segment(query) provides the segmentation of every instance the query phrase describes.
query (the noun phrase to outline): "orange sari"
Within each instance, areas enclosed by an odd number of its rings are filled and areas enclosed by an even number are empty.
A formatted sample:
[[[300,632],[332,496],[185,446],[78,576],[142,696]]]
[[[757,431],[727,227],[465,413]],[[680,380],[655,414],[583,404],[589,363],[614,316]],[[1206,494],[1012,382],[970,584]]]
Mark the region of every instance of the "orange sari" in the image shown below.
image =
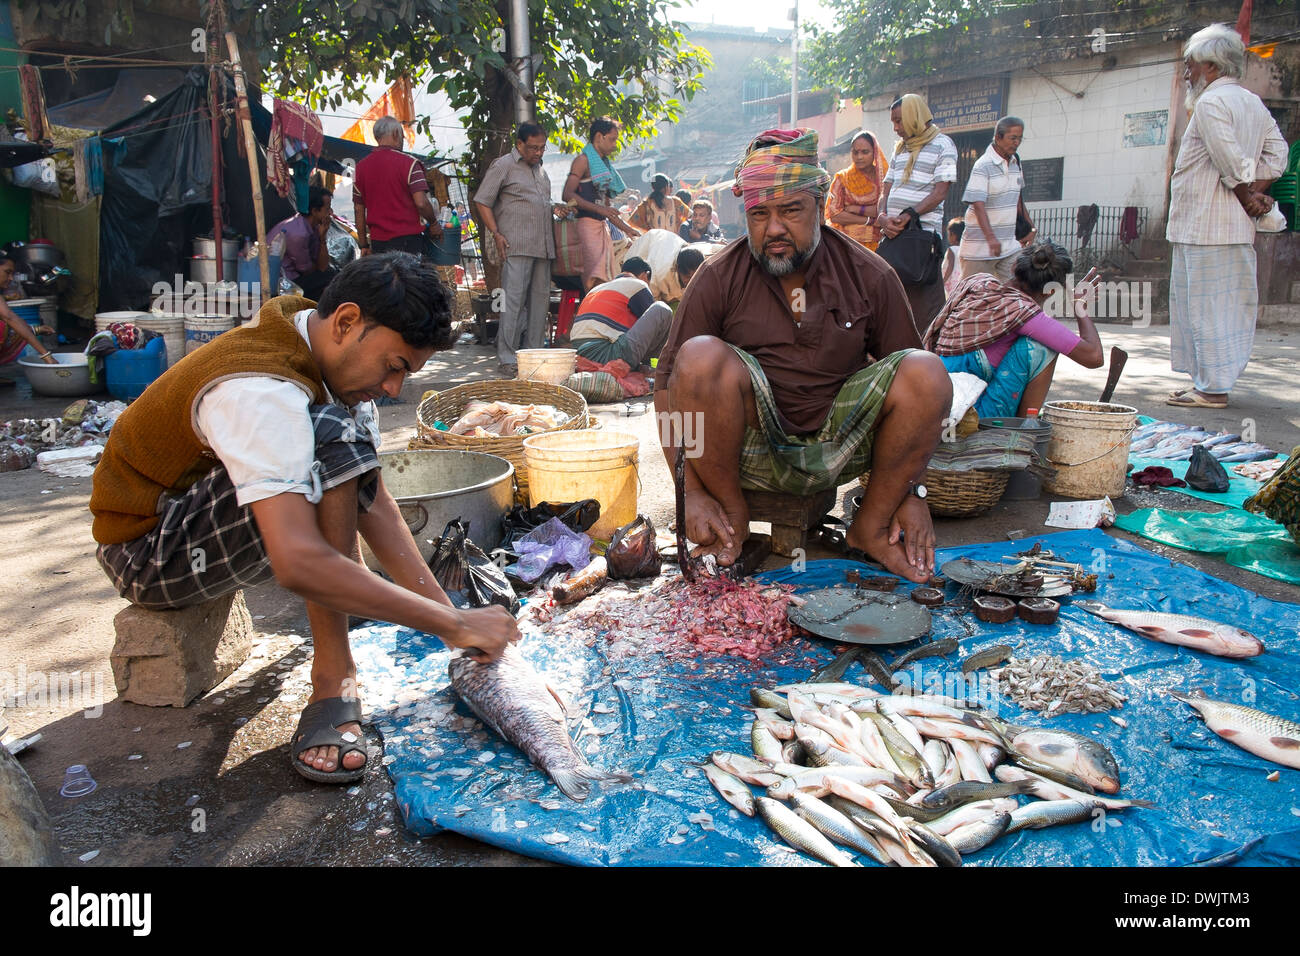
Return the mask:
[[[874,251],[882,237],[878,227],[874,224],[841,224],[828,222],[833,216],[852,206],[870,205],[878,202],[881,192],[881,182],[888,169],[888,164],[878,144],[874,142],[875,150],[875,163],[870,175],[861,172],[852,164],[834,174],[825,203],[825,216],[829,225]]]

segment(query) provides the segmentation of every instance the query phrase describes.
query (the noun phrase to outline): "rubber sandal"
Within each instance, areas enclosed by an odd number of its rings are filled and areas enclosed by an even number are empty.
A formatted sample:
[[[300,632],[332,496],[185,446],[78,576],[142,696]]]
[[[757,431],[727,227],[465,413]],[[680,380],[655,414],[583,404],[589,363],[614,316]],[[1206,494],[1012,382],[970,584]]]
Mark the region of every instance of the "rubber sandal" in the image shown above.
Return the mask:
[[[1179,407],[1195,407],[1221,409],[1228,407],[1228,402],[1219,403],[1211,402],[1205,400],[1193,390],[1186,390],[1181,392],[1171,393],[1164,404]]]
[[[337,697],[324,699],[308,704],[302,713],[292,741],[290,758],[294,768],[300,775],[315,782],[335,784],[357,781],[364,776],[368,763],[368,753],[356,735],[335,729],[340,725],[361,722],[362,714],[359,697]],[[307,749],[329,746],[339,747],[336,770],[332,771],[321,771],[304,763],[299,757]],[[342,762],[345,755],[356,752],[366,757],[367,763],[354,770],[345,769]]]

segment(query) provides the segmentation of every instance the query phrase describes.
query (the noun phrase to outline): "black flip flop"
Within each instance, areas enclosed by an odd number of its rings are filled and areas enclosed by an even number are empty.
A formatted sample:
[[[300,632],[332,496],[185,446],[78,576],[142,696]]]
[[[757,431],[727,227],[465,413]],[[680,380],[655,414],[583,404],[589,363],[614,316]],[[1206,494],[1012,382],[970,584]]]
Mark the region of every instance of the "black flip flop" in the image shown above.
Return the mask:
[[[360,753],[368,759],[367,751],[356,735],[339,731],[337,726],[362,721],[362,714],[359,697],[336,697],[324,699],[308,704],[302,713],[291,744],[291,762],[295,770],[306,779],[322,783],[346,783],[361,779],[365,774],[367,763],[354,770],[343,767],[343,757],[350,753]],[[313,747],[339,747],[336,770],[327,772],[319,770],[304,763],[299,757],[305,751]]]

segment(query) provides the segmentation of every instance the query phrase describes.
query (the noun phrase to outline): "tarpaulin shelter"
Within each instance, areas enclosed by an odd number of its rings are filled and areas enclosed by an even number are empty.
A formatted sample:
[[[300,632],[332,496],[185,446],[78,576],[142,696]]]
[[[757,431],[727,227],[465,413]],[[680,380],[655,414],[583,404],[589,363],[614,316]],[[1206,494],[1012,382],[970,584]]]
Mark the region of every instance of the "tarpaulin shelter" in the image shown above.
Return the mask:
[[[121,70],[113,88],[47,110],[53,124],[97,131],[104,141],[104,186],[99,226],[99,311],[145,307],[156,281],[172,282],[178,273],[186,278],[191,237],[212,232],[212,145],[208,105],[209,72],[202,66],[185,72],[133,69]],[[222,162],[223,218],[226,228],[248,237],[256,232],[248,163],[241,151],[242,133],[229,112],[218,125]],[[344,160],[359,161],[374,147],[327,136],[317,168],[341,174]],[[254,100],[250,100],[251,123],[259,146],[259,168],[265,183],[266,147],[272,121],[271,113]],[[270,189],[262,189],[267,227],[295,213],[291,205]],[[223,74],[223,102],[229,107],[235,103],[234,80]]]

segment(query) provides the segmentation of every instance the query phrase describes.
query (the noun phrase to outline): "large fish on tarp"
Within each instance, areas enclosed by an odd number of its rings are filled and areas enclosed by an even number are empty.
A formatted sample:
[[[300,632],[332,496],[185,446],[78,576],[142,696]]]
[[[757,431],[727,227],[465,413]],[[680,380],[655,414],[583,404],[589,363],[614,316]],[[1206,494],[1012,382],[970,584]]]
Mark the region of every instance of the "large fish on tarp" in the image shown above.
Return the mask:
[[[494,662],[482,664],[460,653],[453,656],[448,665],[452,688],[481,720],[502,737],[525,753],[534,765],[546,772],[565,795],[579,802],[589,797],[591,780],[628,780],[625,774],[603,772],[592,767],[578,750],[567,731],[565,705],[561,697],[533,668],[514,645],[507,645],[505,652]]]
[[[1114,609],[1097,602],[1077,601],[1073,605],[1114,624],[1160,642],[1187,647],[1222,657],[1237,658],[1254,657],[1264,652],[1265,648],[1261,640],[1243,629],[1205,618],[1137,609]]]
[[[1170,691],[1170,695],[1196,709],[1214,733],[1231,743],[1264,759],[1300,770],[1300,724],[1262,711],[1236,704],[1208,699],[1201,694],[1186,695]]]

